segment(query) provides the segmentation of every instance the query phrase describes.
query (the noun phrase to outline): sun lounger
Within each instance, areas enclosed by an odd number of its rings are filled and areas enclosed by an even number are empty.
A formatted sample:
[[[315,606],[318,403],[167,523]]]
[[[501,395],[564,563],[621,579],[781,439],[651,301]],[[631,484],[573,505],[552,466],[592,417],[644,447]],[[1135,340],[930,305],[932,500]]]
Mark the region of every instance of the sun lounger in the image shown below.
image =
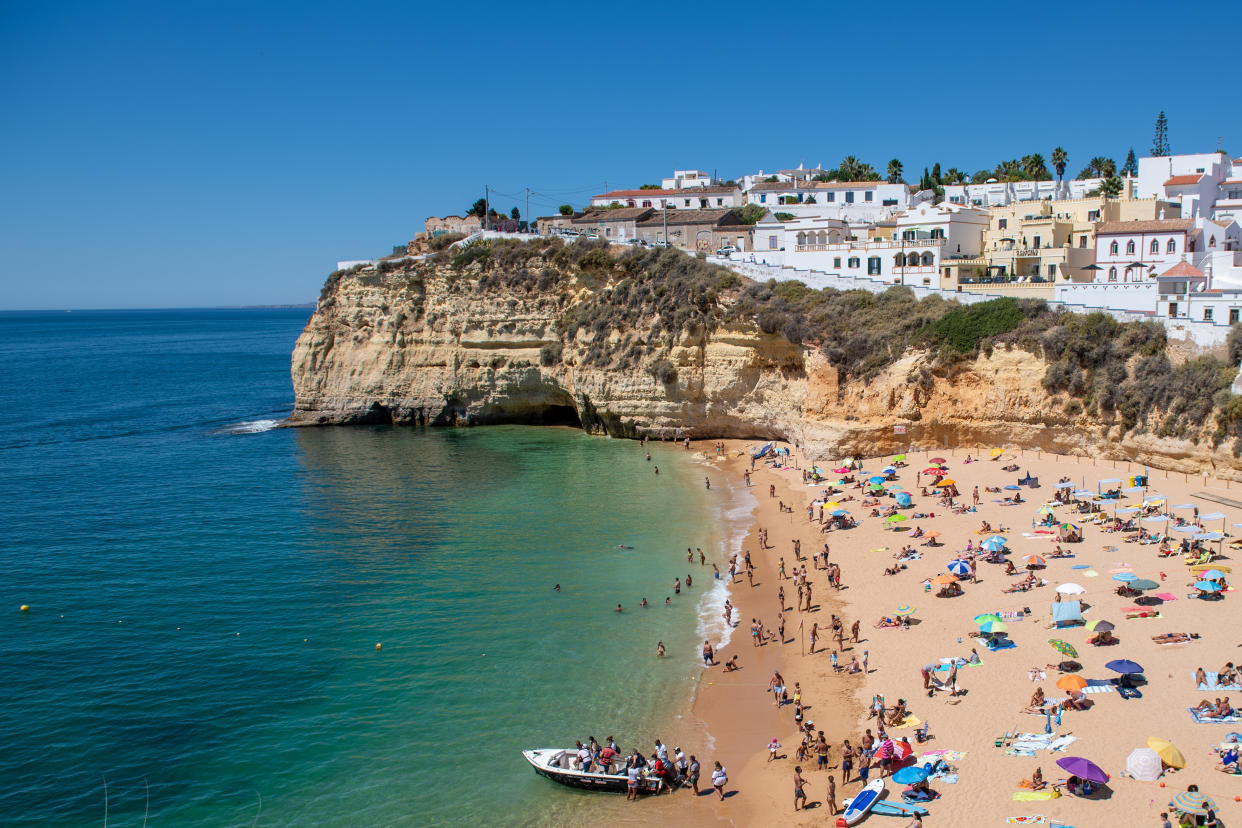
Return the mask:
[[[1218,684],[1218,674],[1215,672],[1206,672],[1207,684],[1199,684],[1197,689],[1216,690],[1228,690],[1238,692],[1242,692],[1242,686],[1236,684],[1222,685]],[[1192,680],[1194,675],[1192,672]]]
[[[1192,708],[1187,708],[1194,722],[1202,724],[1237,723],[1242,722],[1242,716],[1235,712],[1229,716],[1225,717],[1219,717],[1209,716],[1198,711]]]

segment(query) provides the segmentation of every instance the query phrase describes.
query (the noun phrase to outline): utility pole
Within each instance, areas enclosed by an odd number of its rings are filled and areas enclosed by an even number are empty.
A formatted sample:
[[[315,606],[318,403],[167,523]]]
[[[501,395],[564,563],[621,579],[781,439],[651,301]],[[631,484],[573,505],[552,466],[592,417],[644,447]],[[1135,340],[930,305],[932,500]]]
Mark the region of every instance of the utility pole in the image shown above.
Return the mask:
[[[483,230],[487,230],[487,217],[489,210],[489,188],[485,183],[485,205],[482,218],[481,226]]]
[[[669,246],[669,241],[667,219],[668,210],[667,209],[667,204],[664,204],[662,209],[663,223],[663,239],[665,246]]]
[[[529,204],[530,188],[526,186],[525,190],[526,194],[526,212],[525,212],[527,227],[527,232],[531,232],[531,227],[529,211]]]

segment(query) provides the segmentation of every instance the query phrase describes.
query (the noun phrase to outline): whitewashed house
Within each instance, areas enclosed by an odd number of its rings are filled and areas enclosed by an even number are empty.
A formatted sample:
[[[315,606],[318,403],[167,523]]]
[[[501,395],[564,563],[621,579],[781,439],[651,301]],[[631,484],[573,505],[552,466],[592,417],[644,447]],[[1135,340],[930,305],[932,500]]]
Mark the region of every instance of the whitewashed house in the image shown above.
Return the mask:
[[[619,190],[592,196],[591,206],[604,208],[613,207],[692,210],[699,209],[728,209],[743,206],[746,198],[738,188],[726,186],[704,186],[680,189],[657,189]]]
[[[710,173],[699,170],[675,170],[672,177],[662,178],[661,187],[666,190],[674,190],[713,187],[718,183]]]
[[[760,205],[774,212],[785,212],[800,218],[813,217],[836,218],[852,223],[877,221],[891,217],[917,204],[932,201],[935,195],[930,191],[914,193],[909,185],[902,183],[892,184],[882,181],[850,182],[791,181],[787,182],[765,182],[753,185],[747,194],[747,202]]]
[[[1181,204],[1182,218],[1195,218],[1200,216],[1228,223],[1242,217],[1242,159],[1234,159],[1221,150],[1208,153],[1140,158],[1137,191],[1141,196],[1152,196]]]
[[[951,203],[984,208],[1006,206],[1016,202],[1039,201],[1049,199],[1060,200],[1085,198],[1088,193],[1098,189],[1104,179],[1098,178],[1085,179],[1003,182],[990,178],[987,182],[944,186],[945,200]],[[1123,179],[1129,187],[1128,179]]]

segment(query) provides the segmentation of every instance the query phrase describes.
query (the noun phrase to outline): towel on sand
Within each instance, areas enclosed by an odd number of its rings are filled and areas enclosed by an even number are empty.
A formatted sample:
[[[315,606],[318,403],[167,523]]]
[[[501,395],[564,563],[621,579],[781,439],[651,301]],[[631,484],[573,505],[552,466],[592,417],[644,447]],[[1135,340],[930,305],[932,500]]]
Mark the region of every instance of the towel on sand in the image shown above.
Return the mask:
[[[934,760],[938,758],[942,758],[947,762],[959,762],[966,757],[966,752],[951,750],[934,750],[925,752],[920,755],[920,759],[925,760]]]
[[[1177,600],[1176,596],[1171,593],[1166,592],[1164,593],[1157,593],[1156,596],[1166,602],[1169,602]]]
[[[1054,790],[1042,790],[1038,791],[1018,791],[1013,793],[1012,799],[1015,801],[1035,801],[1050,800],[1060,798],[1061,794]]]
[[[1081,689],[1081,692],[1085,694],[1095,694],[1115,692],[1117,688],[1111,684],[1106,684],[1104,685],[1088,686]]]
[[[1006,818],[1006,823],[1011,825],[1024,824],[1043,824],[1047,821],[1044,815],[1023,815],[1021,816],[1011,816]]]
[[[912,715],[907,715],[901,722],[894,726],[890,726],[894,729],[899,729],[915,727],[923,723],[920,719]]]
[[[1205,716],[1194,709],[1187,709],[1196,723],[1235,723],[1242,722],[1242,715],[1235,713],[1227,717],[1222,718]]]
[[[1214,672],[1206,672],[1207,684],[1199,684],[1197,689],[1200,689],[1242,691],[1242,687],[1237,684],[1222,685],[1218,684],[1218,674]],[[1194,673],[1191,674],[1193,679]]]

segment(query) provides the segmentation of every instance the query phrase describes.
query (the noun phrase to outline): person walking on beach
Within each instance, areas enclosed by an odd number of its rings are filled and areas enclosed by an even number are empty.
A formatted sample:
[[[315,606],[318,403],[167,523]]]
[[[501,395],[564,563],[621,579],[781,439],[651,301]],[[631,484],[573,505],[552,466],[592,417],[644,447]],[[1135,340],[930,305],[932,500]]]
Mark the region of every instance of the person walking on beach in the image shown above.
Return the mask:
[[[782,611],[781,613],[778,613],[778,632],[781,643],[785,643],[785,619]]]
[[[800,807],[804,807],[806,802],[806,797],[804,789],[805,781],[801,774],[801,767],[796,765],[795,769],[793,782],[794,786],[794,810],[799,811]]]
[[[813,623],[809,636],[810,644],[810,653],[813,654],[816,652],[815,648],[818,631],[818,623]]]
[[[689,783],[696,796],[699,794],[698,782],[700,777],[701,767],[695,755],[691,754],[687,775]]]
[[[775,488],[775,484],[770,484],[769,490],[770,498],[776,498]]]
[[[830,816],[835,816],[838,812],[838,808],[836,802],[836,787],[835,776],[829,775],[827,783],[827,790],[825,800],[825,804],[829,811]]]
[[[713,655],[713,650],[708,640],[705,640],[702,650],[702,655],[704,666],[712,666],[714,662]]]
[[[725,797],[724,788],[728,781],[726,769],[717,760],[714,764],[714,769],[712,775],[712,784],[722,802]]]
[[[745,470],[744,473],[744,478],[746,487],[751,487],[751,474],[749,470]]]
[[[976,506],[978,505],[980,501],[979,490],[978,485],[974,486],[972,495],[973,499],[973,505]]]
[[[784,580],[788,579],[786,572],[786,565],[783,557],[779,558],[778,574],[779,580]]]
[[[710,478],[706,477],[705,478],[705,485],[707,490],[711,490]]]
[[[852,625],[851,630],[852,635],[852,639],[854,643],[859,643],[860,629],[860,621],[856,620]]]

